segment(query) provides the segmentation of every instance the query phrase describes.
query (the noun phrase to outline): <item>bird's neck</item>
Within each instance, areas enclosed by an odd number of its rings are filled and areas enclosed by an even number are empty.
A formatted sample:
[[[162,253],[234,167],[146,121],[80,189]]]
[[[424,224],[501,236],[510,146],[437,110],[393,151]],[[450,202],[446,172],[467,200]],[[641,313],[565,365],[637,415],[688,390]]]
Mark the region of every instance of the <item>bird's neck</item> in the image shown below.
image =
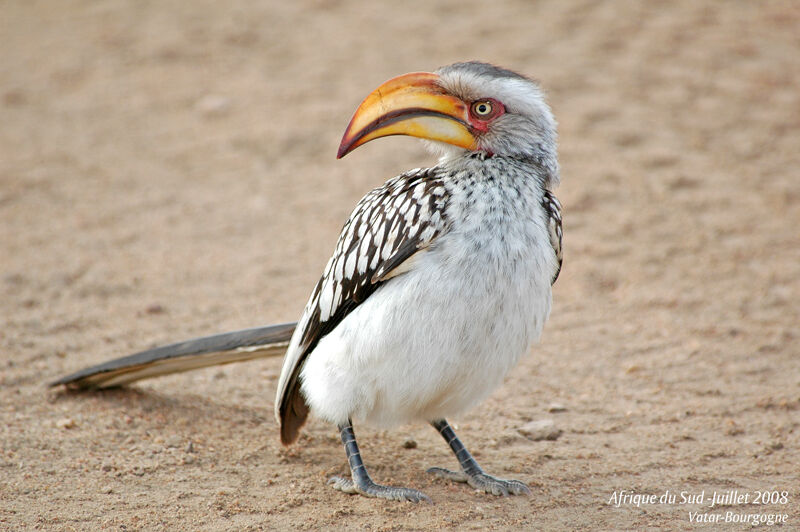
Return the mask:
[[[481,151],[463,151],[459,154],[448,154],[441,157],[437,166],[454,170],[468,169],[473,171],[482,167],[501,172],[513,168],[515,174],[526,175],[540,182],[542,187],[551,190],[559,185],[559,171],[557,159],[544,156],[524,156],[491,154]]]

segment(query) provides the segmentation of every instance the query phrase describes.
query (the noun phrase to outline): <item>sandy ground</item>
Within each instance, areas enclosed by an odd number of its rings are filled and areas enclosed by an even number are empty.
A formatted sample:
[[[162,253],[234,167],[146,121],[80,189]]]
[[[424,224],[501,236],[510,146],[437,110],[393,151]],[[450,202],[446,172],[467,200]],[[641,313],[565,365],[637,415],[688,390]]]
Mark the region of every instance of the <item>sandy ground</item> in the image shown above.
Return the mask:
[[[720,528],[749,528],[724,522],[726,514],[786,515],[785,529],[800,529],[800,8],[794,2],[400,2],[385,5],[328,1],[272,2],[62,1],[3,2],[0,38],[0,529],[92,530],[423,529],[694,529],[689,512],[721,516]],[[543,82],[559,122],[566,260],[543,341],[486,403],[456,422],[459,434],[488,471],[529,482],[533,496],[500,499],[428,477],[425,467],[456,464],[445,445],[429,426],[409,426],[386,432],[357,427],[365,459],[376,480],[423,489],[435,505],[400,504],[344,495],[325,486],[327,476],[347,472],[334,426],[310,422],[298,445],[285,450],[279,443],[271,408],[280,360],[274,359],[158,379],[124,390],[75,395],[45,388],[48,381],[73,370],[150,346],[209,333],[296,319],[352,206],[367,190],[405,169],[432,162],[414,139],[383,139],[336,162],[337,141],[357,104],[374,86],[393,75],[468,59],[488,60],[530,74]],[[554,441],[530,441],[516,430],[529,421],[548,419],[563,433]],[[654,504],[612,503],[619,492],[677,496]],[[709,508],[713,492],[748,494],[748,500]],[[778,491],[774,504],[752,504],[757,491]],[[681,492],[704,502],[681,504]]]

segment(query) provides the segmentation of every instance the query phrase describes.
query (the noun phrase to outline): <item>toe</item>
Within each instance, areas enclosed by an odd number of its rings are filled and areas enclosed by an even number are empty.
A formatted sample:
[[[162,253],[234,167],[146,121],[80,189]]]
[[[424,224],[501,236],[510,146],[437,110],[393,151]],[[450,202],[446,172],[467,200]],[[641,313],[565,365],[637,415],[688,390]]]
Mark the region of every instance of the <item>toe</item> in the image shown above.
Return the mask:
[[[336,489],[345,493],[352,494],[359,493],[355,485],[351,479],[337,476],[334,476],[329,479],[327,483]]]
[[[460,470],[458,472],[438,467],[432,467],[427,470],[427,472],[443,479],[458,482],[462,482],[466,483],[474,489],[497,496],[522,495],[529,495],[531,492],[527,485],[519,481],[500,479],[484,473],[474,473],[469,475]]]
[[[487,475],[481,475],[472,477],[473,482],[469,484],[476,489],[498,496],[508,496],[509,494],[507,487],[503,482]]]
[[[456,482],[468,482],[468,476],[462,472],[458,472],[438,467],[431,467],[426,472],[434,475],[440,478]]]
[[[373,484],[365,489],[358,491],[362,494],[367,496],[399,501],[405,501],[415,503],[424,502],[431,502],[431,500],[427,495],[420,491],[409,488],[390,487]]]
[[[404,500],[415,503],[423,502],[432,503],[431,499],[427,495],[420,491],[411,489],[406,489],[406,493],[404,494],[403,499]]]
[[[510,494],[517,495],[530,495],[531,491],[527,485],[519,481],[511,480],[512,481],[507,481],[508,485],[508,490]]]
[[[424,502],[431,502],[430,498],[422,492],[411,488],[393,487],[376,484],[370,480],[360,485],[355,482],[350,478],[334,476],[329,479],[327,483],[335,489],[350,494],[359,494],[368,497],[380,498],[389,500],[406,501],[415,503]]]
[[[478,490],[498,496],[502,496],[530,494],[530,490],[524,483],[514,480],[509,480],[501,479],[485,474],[479,474],[469,478],[469,485]]]

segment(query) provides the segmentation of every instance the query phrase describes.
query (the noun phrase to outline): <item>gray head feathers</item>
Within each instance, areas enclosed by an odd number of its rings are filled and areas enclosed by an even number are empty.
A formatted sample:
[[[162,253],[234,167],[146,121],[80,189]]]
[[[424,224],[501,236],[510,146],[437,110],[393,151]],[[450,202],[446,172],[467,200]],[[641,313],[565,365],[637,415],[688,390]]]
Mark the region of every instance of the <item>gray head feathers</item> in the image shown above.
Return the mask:
[[[539,166],[546,173],[550,185],[555,186],[559,181],[559,170],[557,158],[557,125],[540,87],[536,82],[513,71],[482,62],[463,62],[443,67],[436,71],[443,89],[468,103],[485,98],[492,98],[501,102],[506,109],[506,113],[494,120],[487,131],[478,135],[478,145],[481,150],[501,155],[527,159]],[[459,149],[446,149],[445,158],[464,151]]]

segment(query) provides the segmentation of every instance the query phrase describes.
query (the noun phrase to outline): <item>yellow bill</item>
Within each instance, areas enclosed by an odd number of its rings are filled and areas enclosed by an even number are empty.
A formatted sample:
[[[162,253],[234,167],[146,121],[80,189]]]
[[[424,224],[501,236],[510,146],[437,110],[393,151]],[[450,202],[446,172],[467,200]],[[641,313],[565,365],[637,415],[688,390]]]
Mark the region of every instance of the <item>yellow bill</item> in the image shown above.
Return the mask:
[[[354,114],[342,139],[337,155],[340,158],[362,145],[377,138],[393,135],[405,135],[452,144],[467,149],[476,149],[476,140],[468,124],[469,109],[467,104],[460,99],[445,93],[437,83],[439,77],[434,73],[418,72],[395,77],[379,86],[362,102]]]

